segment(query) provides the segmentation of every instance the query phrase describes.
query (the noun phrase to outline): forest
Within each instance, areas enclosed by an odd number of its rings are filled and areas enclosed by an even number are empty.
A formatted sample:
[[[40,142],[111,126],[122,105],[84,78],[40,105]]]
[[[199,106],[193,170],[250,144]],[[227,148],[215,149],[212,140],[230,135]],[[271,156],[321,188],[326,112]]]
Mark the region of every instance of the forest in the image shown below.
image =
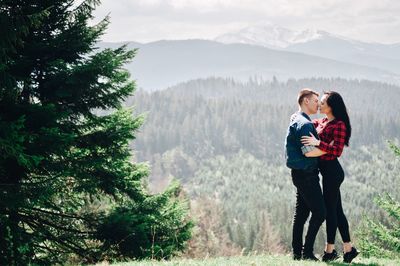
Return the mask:
[[[345,171],[345,181],[342,186],[343,203],[356,240],[358,225],[364,215],[383,219],[382,213],[373,201],[374,197],[388,191],[398,199],[400,184],[398,159],[389,148],[388,141],[397,142],[400,123],[398,99],[400,95],[400,88],[389,84],[362,80],[329,79],[321,78],[281,81],[274,79],[270,81],[252,77],[245,83],[229,79],[211,77],[185,82],[164,90],[150,93],[140,90],[126,102],[126,106],[133,106],[136,114],[143,114],[145,121],[136,139],[131,145],[138,161],[149,162],[151,169],[149,185],[153,192],[160,192],[173,178],[180,181],[190,197],[192,205],[197,207],[195,214],[200,221],[211,219],[217,224],[204,229],[203,234],[214,234],[215,247],[203,242],[205,237],[198,236],[200,243],[196,243],[199,255],[238,252],[277,252],[290,250],[291,228],[295,194],[289,170],[285,165],[284,152],[284,140],[290,115],[297,110],[296,94],[301,88],[308,87],[322,93],[328,90],[337,91],[343,95],[349,112],[353,130],[353,135],[340,160]],[[321,253],[325,231],[321,229],[316,246]],[[222,241],[227,244],[227,250],[217,250]],[[206,214],[211,209],[216,209]]]

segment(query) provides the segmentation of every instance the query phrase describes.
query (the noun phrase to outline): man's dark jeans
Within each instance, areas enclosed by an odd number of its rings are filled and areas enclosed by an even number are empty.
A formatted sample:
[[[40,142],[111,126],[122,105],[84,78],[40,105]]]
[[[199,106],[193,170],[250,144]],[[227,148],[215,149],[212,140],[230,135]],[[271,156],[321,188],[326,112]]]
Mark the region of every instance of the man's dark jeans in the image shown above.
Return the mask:
[[[313,248],[316,236],[321,225],[324,221],[326,216],[326,210],[322,193],[319,181],[318,170],[302,170],[292,169],[291,173],[293,184],[297,187],[296,201],[295,214],[294,214],[292,242],[293,252],[296,255],[302,254],[302,248],[303,250],[303,254],[313,254]],[[312,213],[307,233],[305,238],[304,249],[303,248],[303,231],[304,225],[310,213]]]

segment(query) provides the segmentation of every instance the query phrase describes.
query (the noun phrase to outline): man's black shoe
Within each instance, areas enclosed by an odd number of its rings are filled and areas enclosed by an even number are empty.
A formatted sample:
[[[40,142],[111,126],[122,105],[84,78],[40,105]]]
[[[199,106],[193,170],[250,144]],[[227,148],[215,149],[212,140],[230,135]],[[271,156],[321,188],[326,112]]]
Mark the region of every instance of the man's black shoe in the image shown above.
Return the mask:
[[[302,259],[302,255],[300,254],[293,254],[293,260],[301,260]]]
[[[356,248],[352,247],[352,250],[349,252],[344,253],[343,257],[343,261],[346,263],[351,263],[351,262],[359,253]]]
[[[326,262],[336,260],[338,257],[339,259],[339,257],[335,249],[331,252],[333,253],[328,253],[324,251],[324,254],[322,258],[322,261]]]
[[[312,253],[309,254],[305,253],[304,252],[302,259],[305,260],[319,261],[319,259],[315,257],[316,256]]]

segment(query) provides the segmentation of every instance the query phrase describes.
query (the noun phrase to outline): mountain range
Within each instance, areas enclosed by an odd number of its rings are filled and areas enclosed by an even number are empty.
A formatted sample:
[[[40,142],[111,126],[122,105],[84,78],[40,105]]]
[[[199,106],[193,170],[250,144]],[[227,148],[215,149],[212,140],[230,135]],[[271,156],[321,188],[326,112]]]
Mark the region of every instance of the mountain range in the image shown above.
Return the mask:
[[[247,27],[235,32],[226,33],[213,40],[223,43],[238,43],[256,45],[279,50],[296,52],[323,57],[340,61],[380,68],[386,70],[400,73],[400,43],[391,44],[369,43],[351,39],[324,31],[308,29],[300,31],[295,31],[272,24],[265,23]]]
[[[326,77],[339,77],[349,79],[362,79],[385,82],[395,84],[400,84],[400,44],[387,44],[369,43],[353,40],[338,36],[322,31],[307,30],[303,31],[295,31],[268,24],[245,28],[239,31],[222,35],[213,40],[165,40],[148,43],[126,42],[129,48],[139,48],[137,56],[131,63],[126,66],[139,86],[146,90],[156,90],[163,89],[183,81],[199,78],[204,78],[212,76],[233,78],[239,80],[248,80],[251,76],[270,80],[274,76],[280,80],[295,78]],[[100,42],[99,48],[117,47],[125,43],[110,43]]]

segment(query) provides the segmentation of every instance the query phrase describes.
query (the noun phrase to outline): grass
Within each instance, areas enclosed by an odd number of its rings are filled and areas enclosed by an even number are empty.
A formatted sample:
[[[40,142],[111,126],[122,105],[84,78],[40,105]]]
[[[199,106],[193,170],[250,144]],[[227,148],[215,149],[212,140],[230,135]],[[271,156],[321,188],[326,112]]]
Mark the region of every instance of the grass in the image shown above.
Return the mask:
[[[341,259],[331,263],[304,261],[293,261],[290,255],[257,255],[255,256],[222,257],[215,258],[197,259],[175,259],[168,261],[154,261],[150,260],[142,261],[135,261],[111,264],[105,262],[95,265],[99,266],[174,266],[234,266],[238,265],[259,266],[269,265],[274,266],[301,265],[321,265],[344,266],[350,264],[343,263]],[[373,258],[357,258],[350,265],[365,266],[396,266],[400,265],[400,260],[381,259]]]

